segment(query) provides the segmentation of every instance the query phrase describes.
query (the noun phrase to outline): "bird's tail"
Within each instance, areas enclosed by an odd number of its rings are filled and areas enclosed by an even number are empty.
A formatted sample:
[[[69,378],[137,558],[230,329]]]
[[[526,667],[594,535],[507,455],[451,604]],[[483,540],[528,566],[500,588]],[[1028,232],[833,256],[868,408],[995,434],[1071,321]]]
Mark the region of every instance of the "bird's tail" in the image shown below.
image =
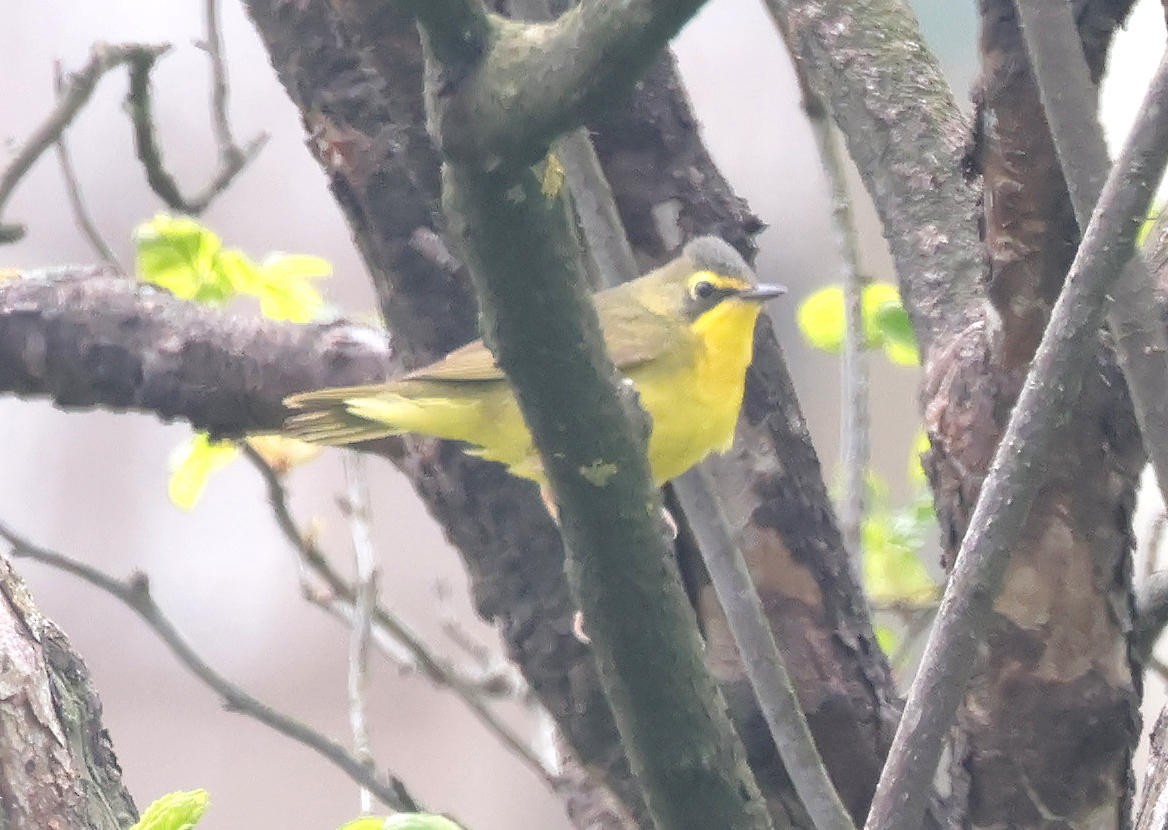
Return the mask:
[[[353,406],[354,400],[369,397],[372,388],[366,387],[343,387],[303,393],[291,396],[283,400],[286,407],[297,411],[285,420],[284,431],[289,436],[315,444],[342,445],[378,439],[397,434],[402,431],[382,421],[363,416]]]

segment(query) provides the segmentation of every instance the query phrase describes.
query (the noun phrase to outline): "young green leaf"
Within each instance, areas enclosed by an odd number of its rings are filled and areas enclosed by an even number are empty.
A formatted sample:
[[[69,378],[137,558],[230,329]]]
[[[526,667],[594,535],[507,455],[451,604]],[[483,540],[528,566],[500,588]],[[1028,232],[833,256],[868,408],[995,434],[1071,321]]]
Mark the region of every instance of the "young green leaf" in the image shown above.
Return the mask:
[[[830,285],[811,294],[800,303],[796,315],[797,324],[804,337],[813,347],[829,353],[839,353],[842,348],[845,334],[844,299],[842,287],[838,285]]]
[[[144,812],[138,822],[128,830],[188,830],[196,825],[210,804],[208,793],[203,788],[191,791],[183,791],[167,794],[154,801]]]
[[[193,510],[210,476],[233,460],[238,453],[237,446],[231,441],[211,441],[208,435],[202,432],[193,434],[190,439],[173,450],[169,461],[170,473],[168,492],[172,503],[184,510]]]
[[[249,291],[260,300],[261,310],[265,317],[296,322],[307,322],[319,316],[325,304],[323,298],[311,280],[331,276],[331,265],[322,258],[304,255],[274,254],[266,258],[259,268],[257,279],[253,289]]]
[[[223,245],[217,235],[191,218],[159,214],[151,220],[138,226],[135,231],[136,263],[139,278],[167,289],[180,298],[211,304],[222,304],[235,293],[232,284],[217,266]]]
[[[894,364],[908,366],[916,366],[920,364],[920,356],[914,331],[907,311],[897,297],[895,301],[883,303],[873,309],[869,318],[870,326],[877,334],[876,339],[882,346],[885,354]]]

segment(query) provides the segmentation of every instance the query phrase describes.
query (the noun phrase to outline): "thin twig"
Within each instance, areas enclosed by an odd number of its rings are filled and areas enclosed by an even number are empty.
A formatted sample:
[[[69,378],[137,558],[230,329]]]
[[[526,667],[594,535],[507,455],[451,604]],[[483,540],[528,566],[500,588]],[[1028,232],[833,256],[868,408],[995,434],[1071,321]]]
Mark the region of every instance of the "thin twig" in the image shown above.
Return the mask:
[[[1164,55],[1130,136],[1109,176],[1041,342],[971,518],[919,670],[913,684],[876,791],[866,827],[875,830],[918,826],[941,752],[941,743],[977,663],[977,656],[1010,553],[1019,539],[1045,472],[1044,462],[1061,415],[1074,406],[1103,318],[1107,293],[1133,252],[1135,237],[1168,160],[1168,54]]]
[[[700,468],[693,468],[674,481],[675,490],[683,503],[719,601],[722,606],[750,682],[781,759],[798,795],[818,830],[853,830],[854,825],[825,768],[753,583],[745,559],[727,531],[727,523],[712,487]]]
[[[113,266],[122,274],[125,270],[118,261],[112,250],[98,229],[85,204],[81,189],[66,142],[64,129],[55,142],[56,152],[73,214],[80,229],[101,260]],[[58,99],[63,95],[65,82],[60,62],[54,63],[54,88]]]
[[[372,616],[377,601],[376,564],[369,521],[368,492],[363,458],[358,453],[346,451],[344,455],[344,466],[347,483],[345,507],[353,545],[356,577],[354,587],[356,597],[349,651],[348,692],[350,722],[355,756],[371,768],[375,768],[366,716],[366,697],[368,681],[368,661],[372,627]],[[371,792],[362,787],[359,794],[361,814],[369,814],[372,810]]]
[[[842,160],[830,122],[830,103],[817,93],[789,29],[787,18],[772,9],[772,19],[787,49],[800,90],[802,108],[811,128],[832,198],[832,231],[840,261],[844,300],[845,331],[844,335],[841,384],[844,405],[841,423],[841,458],[843,474],[843,489],[839,520],[845,548],[852,557],[862,554],[862,527],[866,512],[868,467],[870,463],[869,368],[864,353],[863,289],[867,281],[861,272],[857,232]]]
[[[1147,667],[1156,673],[1160,678],[1162,682],[1168,685],[1168,665],[1158,657],[1152,656],[1147,660]]]
[[[0,536],[11,545],[14,557],[34,560],[71,574],[119,599],[135,612],[163,641],[183,665],[221,697],[227,710],[247,715],[286,736],[317,751],[356,781],[377,795],[387,806],[400,811],[418,811],[420,807],[396,776],[387,773],[384,779],[375,771],[348,752],[344,747],[296,720],[276,710],[244,691],[210,667],[177,630],[153,600],[146,575],[137,571],[124,581],[113,578],[83,562],[39,546],[22,537],[0,521]]]
[[[226,66],[223,56],[222,40],[219,21],[218,0],[206,0],[204,8],[205,13],[206,37],[204,45],[210,60],[212,75],[212,123],[222,160],[228,161],[241,153],[233,137],[227,110],[228,106],[229,88]]]
[[[151,62],[170,48],[167,44],[150,45],[144,44],[100,44],[93,45],[88,63],[76,73],[69,73],[59,93],[55,109],[24,143],[0,176],[0,214],[16,186],[43,152],[54,144],[90,98],[97,83],[105,73],[125,63],[145,59],[148,55]],[[0,243],[13,242],[23,237],[25,230],[21,225],[0,223]]]
[[[1168,571],[1161,570],[1151,574],[1137,587],[1135,599],[1135,620],[1133,628],[1132,645],[1137,655],[1146,656],[1151,654],[1156,643],[1168,622]]]
[[[1096,109],[1097,93],[1086,63],[1081,40],[1071,7],[1064,3],[1050,3],[1045,0],[1016,0],[1022,31],[1045,112],[1079,226],[1085,228],[1111,164]],[[1163,381],[1168,375],[1168,339],[1157,309],[1153,280],[1142,257],[1137,250],[1114,289],[1107,322],[1115,338],[1116,351],[1139,424],[1144,447],[1150,459],[1162,495],[1168,500],[1168,392]]]
[[[484,699],[488,694],[515,696],[513,682],[501,683],[497,673],[480,680],[466,678],[433,653],[407,625],[378,604],[373,611],[373,642],[384,653],[396,652],[395,644],[404,646],[413,659],[413,666],[433,682],[454,692],[489,731],[531,768],[552,790],[559,786],[559,775],[506,724],[494,712]],[[356,599],[353,587],[336,572],[314,542],[301,533],[288,507],[287,496],[279,476],[257,451],[244,442],[242,451],[258,470],[267,485],[269,501],[278,525],[300,558],[303,566],[323,582],[335,601],[319,604],[335,616],[352,625]]]
[[[234,179],[255,156],[268,140],[268,133],[262,133],[237,152],[221,155],[219,168],[205,188],[189,199],[182,194],[173,176],[166,170],[155,131],[150,84],[150,74],[157,55],[139,55],[132,58],[129,69],[130,87],[127,99],[127,107],[132,121],[137,155],[145,170],[148,183],[152,190],[172,210],[197,215],[204,211],[215,198],[227,188]]]

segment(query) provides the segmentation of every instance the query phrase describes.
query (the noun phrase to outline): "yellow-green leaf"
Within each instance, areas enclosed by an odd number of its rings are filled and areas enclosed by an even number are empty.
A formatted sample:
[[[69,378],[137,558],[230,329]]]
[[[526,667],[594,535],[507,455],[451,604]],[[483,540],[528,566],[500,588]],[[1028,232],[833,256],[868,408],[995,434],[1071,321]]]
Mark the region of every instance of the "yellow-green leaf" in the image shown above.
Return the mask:
[[[892,361],[901,365],[917,365],[919,361],[915,337],[910,320],[900,300],[896,286],[885,282],[876,282],[864,286],[861,298],[864,348],[881,347]],[[845,299],[842,286],[830,285],[811,294],[801,303],[797,311],[797,322],[802,333],[812,346],[830,353],[838,353],[842,348],[845,335]]]
[[[208,793],[202,789],[176,792],[165,795],[153,802],[142,815],[140,820],[129,830],[188,830],[196,825],[210,804]]]
[[[881,345],[887,357],[898,365],[916,366],[920,363],[919,353],[915,334],[907,311],[900,302],[897,295],[891,300],[872,305],[870,312],[865,305],[865,327],[872,339]]]
[[[797,312],[797,323],[802,334],[813,347],[831,353],[837,353],[841,350],[845,334],[844,297],[842,288],[838,285],[831,285],[812,293],[799,306]]]
[[[254,289],[249,292],[257,296],[260,301],[262,313],[269,318],[301,322],[308,322],[318,316],[324,307],[324,299],[311,280],[331,275],[331,265],[322,258],[304,255],[273,254],[262,262]]]
[[[901,639],[898,633],[889,626],[882,624],[878,624],[874,626],[874,631],[877,643],[882,650],[887,655],[893,654],[898,649]]]
[[[222,244],[218,236],[191,218],[158,214],[151,220],[138,226],[134,234],[136,249],[136,264],[139,278],[164,287],[179,297],[207,303],[223,303],[232,293],[232,287],[216,267]]]
[[[255,294],[263,282],[262,269],[240,250],[236,249],[222,249],[217,255],[214,266],[219,277],[228,288],[231,295],[238,294]]]
[[[420,813],[400,813],[390,817],[363,817],[347,823],[339,830],[463,830],[458,824],[440,815]]]
[[[862,530],[864,579],[869,595],[877,600],[917,602],[929,600],[936,595],[937,586],[922,564],[912,539],[897,526],[890,514],[871,515],[865,520]]]
[[[930,440],[925,430],[921,429],[917,433],[910,451],[910,458],[908,468],[908,481],[915,487],[921,488],[927,484],[927,478],[921,461],[922,455],[931,448]]]
[[[1137,248],[1142,248],[1145,244],[1151,231],[1154,227],[1165,207],[1165,203],[1162,203],[1152,208],[1147,216],[1141,224],[1135,242]]]
[[[190,511],[195,506],[210,476],[216,471],[232,461],[238,453],[237,447],[231,441],[211,441],[206,433],[197,433],[173,451],[169,460],[170,474],[168,489],[170,499],[179,508]]]

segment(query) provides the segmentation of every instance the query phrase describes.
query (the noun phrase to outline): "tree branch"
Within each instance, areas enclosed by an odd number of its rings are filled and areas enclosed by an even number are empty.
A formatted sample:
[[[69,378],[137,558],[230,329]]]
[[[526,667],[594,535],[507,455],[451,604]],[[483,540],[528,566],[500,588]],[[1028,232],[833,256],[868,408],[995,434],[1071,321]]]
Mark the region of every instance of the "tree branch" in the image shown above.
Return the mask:
[[[778,649],[744,558],[728,531],[727,523],[708,477],[698,468],[689,471],[673,482],[678,495],[686,507],[686,516],[697,539],[718,598],[723,607],[759,705],[786,769],[817,830],[852,830],[854,825],[833,785],[817,749],[782,655]]]
[[[1015,0],[1027,48],[1051,133],[1080,228],[1086,228],[1111,164],[1095,108],[1098,94],[1084,57],[1083,46],[1070,5],[1039,0]],[[1162,494],[1168,495],[1168,397],[1163,379],[1168,378],[1168,337],[1158,312],[1152,279],[1143,258],[1137,250],[1114,287],[1107,320],[1115,339],[1117,354],[1140,427],[1144,447],[1149,456]]]
[[[87,667],[61,630],[40,612],[9,558],[0,556],[0,640],[3,644],[4,691],[0,706],[0,739],[4,745],[5,762],[0,768],[0,789],[4,792],[2,816],[6,826],[14,828],[68,827],[77,830],[121,830],[137,820],[138,814],[130,794],[126,789],[110,737],[101,721],[102,706]]]
[[[1106,184],[1034,360],[970,522],[919,672],[914,682],[866,824],[869,830],[914,826],[919,821],[945,733],[976,664],[976,654],[994,599],[999,592],[1008,554],[1017,539],[1044,474],[1043,462],[1062,413],[1074,406],[1104,312],[1107,292],[1132,254],[1135,237],[1168,158],[1168,58],[1161,63],[1131,135]]]
[[[294,392],[331,385],[376,382],[389,374],[389,349],[381,332],[346,322],[304,326],[227,313],[180,300],[163,290],[94,267],[27,273],[24,277],[0,282],[0,391],[52,399],[63,408],[101,407],[154,413],[165,420],[180,418],[220,436],[279,430],[286,413],[281,400]]]
[[[226,709],[249,716],[279,733],[318,752],[392,808],[401,811],[417,811],[421,808],[393,774],[383,778],[370,767],[346,751],[344,747],[296,720],[274,709],[240,689],[209,666],[174,627],[151,597],[147,576],[136,572],[126,581],[114,579],[85,563],[36,545],[22,537],[0,522],[0,536],[11,545],[13,557],[30,559],[71,574],[120,600],[141,617],[186,668],[223,699]]]
[[[1168,622],[1168,571],[1161,570],[1151,574],[1137,587],[1135,597],[1135,617],[1132,636],[1132,646],[1141,661],[1146,661],[1151,655],[1156,643]]]
[[[65,139],[63,130],[55,142],[59,165],[75,220],[93,249],[103,262],[120,271],[124,270],[118,262],[116,257],[98,229],[84,202],[80,186]],[[59,61],[54,67],[54,87],[58,98],[63,94],[64,80]]]
[[[55,143],[92,95],[97,83],[104,74],[120,65],[148,59],[152,61],[170,49],[170,45],[120,44],[99,44],[92,47],[89,61],[80,71],[69,74],[59,94],[56,108],[45,121],[24,143],[0,176],[0,214],[15,187],[43,152]],[[0,224],[0,244],[19,240],[26,233],[22,225]]]
[[[433,652],[410,626],[379,604],[372,606],[375,642],[391,660],[423,675],[437,686],[450,689],[500,742],[532,769],[552,790],[558,789],[563,782],[490,707],[484,697],[514,692],[508,683],[490,675],[480,678],[466,676]],[[248,444],[244,443],[241,450],[258,470],[268,489],[268,498],[278,525],[297,554],[303,569],[312,574],[323,583],[331,599],[309,597],[313,602],[351,626],[357,616],[358,589],[339,574],[312,540],[300,530],[290,512],[285,489],[278,473]]]
[[[268,134],[262,133],[241,149],[230,147],[225,150],[221,147],[220,167],[208,184],[193,197],[187,198],[181,192],[175,179],[165,168],[155,132],[150,84],[150,73],[159,55],[139,54],[132,57],[129,63],[130,87],[127,99],[127,105],[133,125],[137,155],[144,167],[149,185],[156,195],[173,210],[194,215],[202,213],[218,195],[226,189],[234,179],[259,152],[268,139]]]
[[[578,126],[580,112],[545,88],[506,107],[505,147],[490,150],[490,158],[462,155],[457,147],[460,130],[476,137],[497,128],[473,101],[507,99],[516,79],[489,82],[504,34],[467,79],[467,86],[487,81],[478,96],[449,92],[451,75],[477,58],[475,44],[467,45],[456,65],[428,63],[427,97],[431,133],[449,161],[443,176],[443,210],[465,253],[479,295],[485,338],[511,381],[557,501],[567,553],[568,576],[593,636],[601,677],[633,767],[656,821],[664,826],[769,826],[770,822],[715,683],[703,666],[696,628],[676,571],[660,565],[669,556],[655,525],[658,506],[645,454],[646,419],[631,400],[630,390],[619,388],[575,254],[562,199],[546,193],[527,166],[557,133]],[[676,8],[660,6],[620,26],[616,42],[637,48],[641,67],[685,17],[668,26]],[[608,4],[588,4],[566,14],[558,23],[575,18],[575,11],[617,8]],[[599,67],[587,59],[560,63],[594,72]],[[525,80],[539,67],[527,61],[514,66]],[[550,133],[539,134],[542,114],[551,114]],[[434,55],[453,52],[458,44],[431,47]],[[599,466],[606,472],[602,484],[588,474]],[[473,105],[451,120],[462,99]],[[588,23],[604,38],[603,19]],[[431,42],[447,29],[427,29]],[[555,51],[574,54],[562,41]],[[617,53],[606,67],[621,63]]]
[[[827,102],[883,223],[900,280],[901,289],[923,352],[941,334],[963,330],[977,311],[982,298],[983,256],[978,235],[978,193],[965,181],[963,155],[971,129],[957,107],[935,59],[925,45],[913,14],[901,0],[767,0],[767,6],[782,30],[790,31],[795,54],[812,89]]]
[[[630,0],[620,3],[580,3],[552,22],[522,24],[485,14],[478,2],[456,0],[442,3],[405,3],[404,7],[417,11],[442,68],[434,134],[441,136],[441,150],[449,160],[488,172],[502,162],[516,169],[537,161],[555,137],[575,127],[626,91],[655,59],[660,50],[705,0]],[[366,16],[387,0],[362,0]],[[472,62],[477,65],[473,74],[467,71]]]

